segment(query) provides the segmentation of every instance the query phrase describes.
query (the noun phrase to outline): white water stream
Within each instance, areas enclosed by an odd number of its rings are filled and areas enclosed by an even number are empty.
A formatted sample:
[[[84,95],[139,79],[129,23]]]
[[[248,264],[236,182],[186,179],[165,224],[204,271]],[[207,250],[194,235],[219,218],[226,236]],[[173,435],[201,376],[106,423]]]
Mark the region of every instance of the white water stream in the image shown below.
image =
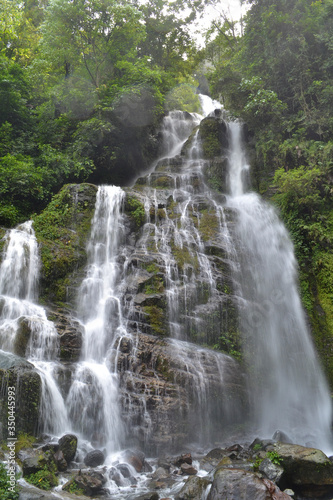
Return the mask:
[[[240,285],[241,298],[239,306],[241,327],[243,334],[244,349],[250,377],[249,389],[252,398],[255,422],[260,432],[270,438],[277,429],[286,433],[293,442],[317,447],[329,453],[333,448],[331,429],[332,419],[332,406],[329,390],[321,369],[310,335],[298,292],[297,267],[291,241],[286,229],[271,206],[265,202],[254,192],[246,192],[246,185],[248,165],[242,148],[241,127],[238,123],[230,123],[231,146],[230,163],[230,196],[227,203],[237,214],[233,233],[239,266],[235,277]]]

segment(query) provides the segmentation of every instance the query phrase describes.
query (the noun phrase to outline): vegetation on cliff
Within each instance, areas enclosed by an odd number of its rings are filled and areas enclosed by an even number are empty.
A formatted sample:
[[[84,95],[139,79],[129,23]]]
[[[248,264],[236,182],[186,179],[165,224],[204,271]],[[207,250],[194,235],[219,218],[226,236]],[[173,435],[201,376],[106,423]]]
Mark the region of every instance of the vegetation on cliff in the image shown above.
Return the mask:
[[[333,360],[327,348],[332,342],[333,328],[333,273],[332,250],[333,231],[332,218],[333,170],[333,148],[332,25],[333,1],[283,0],[276,2],[269,0],[248,0],[249,10],[243,22],[243,35],[238,32],[234,22],[223,15],[207,34],[206,56],[213,65],[209,78],[214,97],[220,98],[232,113],[246,122],[248,143],[252,170],[252,186],[275,203],[291,234],[300,268],[300,285],[304,304],[308,312],[315,334],[315,340],[331,382],[333,378]]]

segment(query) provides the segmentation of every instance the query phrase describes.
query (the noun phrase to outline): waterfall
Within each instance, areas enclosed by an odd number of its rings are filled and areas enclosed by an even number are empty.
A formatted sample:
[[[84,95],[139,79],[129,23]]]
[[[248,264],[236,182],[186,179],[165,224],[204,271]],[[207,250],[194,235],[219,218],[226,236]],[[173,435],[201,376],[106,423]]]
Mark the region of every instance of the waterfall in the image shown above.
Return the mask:
[[[53,323],[48,320],[44,308],[36,304],[40,264],[37,242],[31,220],[7,232],[3,258],[0,268],[0,302],[1,306],[0,323],[0,348],[7,352],[23,355],[34,365],[41,378],[42,384],[42,393],[40,409],[40,430],[46,432],[57,434],[69,428],[65,404],[53,374],[57,369],[59,365],[57,360],[59,348],[58,335]]]
[[[31,221],[8,231],[0,271],[0,349],[27,357],[43,379],[40,418],[42,431],[57,435],[69,430],[79,436],[81,449],[105,448],[109,455],[133,444],[148,450],[179,451],[179,447],[194,442],[201,446],[218,445],[230,435],[228,430],[247,420],[247,396],[242,368],[235,358],[240,354],[233,342],[241,329],[253,418],[256,433],[270,437],[278,428],[299,444],[310,444],[325,450],[331,450],[330,428],[332,413],[329,392],[312,343],[298,293],[296,263],[289,235],[273,208],[249,189],[249,169],[238,123],[228,123],[228,187],[226,196],[215,193],[208,187],[206,168],[198,125],[204,116],[174,110],[165,117],[161,132],[163,139],[160,158],[151,172],[127,192],[116,186],[99,186],[87,249],[87,266],[77,297],[76,318],[83,332],[81,359],[74,364],[59,362],[59,336],[53,323],[48,320],[44,308],[37,304],[40,262],[37,243]],[[126,196],[132,196],[142,208],[146,219],[138,229],[125,209]],[[221,106],[206,96],[199,96],[205,116]],[[30,333],[23,351],[18,342],[22,326]]]
[[[274,209],[253,192],[246,192],[246,174],[248,167],[241,140],[241,124],[230,122],[229,127],[231,138],[229,187],[231,192],[226,205],[235,211],[236,217],[233,233],[239,263],[235,278],[239,285],[241,295],[239,304],[240,322],[243,334],[244,350],[250,377],[250,390],[253,402],[254,418],[261,432],[270,438],[277,429],[284,431],[295,443],[311,445],[327,451],[332,451],[332,438],[330,428],[332,420],[332,410],[329,391],[320,366],[308,329],[306,319],[299,296],[297,278],[297,267],[292,244],[286,229],[278,217]]]
[[[98,190],[91,234],[87,249],[88,257],[88,267],[86,276],[79,290],[78,303],[78,315],[84,327],[84,341],[82,359],[78,364],[74,378],[67,397],[67,403],[74,428],[90,441],[106,445],[109,452],[117,450],[123,440],[124,432],[120,416],[117,368],[115,361],[116,343],[122,336],[127,335],[119,294],[117,290],[121,270],[117,260],[121,238],[124,231],[122,219],[122,206],[125,193],[117,186],[100,186]]]

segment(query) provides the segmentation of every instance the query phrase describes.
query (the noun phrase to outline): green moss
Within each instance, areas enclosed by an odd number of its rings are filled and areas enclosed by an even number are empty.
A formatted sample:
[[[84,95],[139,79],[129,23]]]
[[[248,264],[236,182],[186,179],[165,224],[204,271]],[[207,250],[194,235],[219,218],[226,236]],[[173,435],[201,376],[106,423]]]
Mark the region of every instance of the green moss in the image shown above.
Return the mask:
[[[164,287],[164,283],[163,278],[161,275],[156,275],[155,273],[155,275],[144,283],[143,293],[148,294],[158,294],[163,293],[165,289]]]
[[[155,305],[150,306],[144,306],[143,309],[144,313],[148,315],[148,320],[151,327],[154,333],[158,335],[166,335],[166,317],[165,312],[162,308]]]
[[[15,450],[16,456],[17,456],[20,450],[26,448],[31,448],[36,441],[36,437],[33,436],[27,433],[22,432],[18,434],[17,440],[15,444]]]
[[[46,209],[39,215],[34,217],[34,227],[37,239],[40,244],[40,250],[42,265],[42,287],[47,297],[58,302],[64,302],[66,298],[66,292],[69,274],[86,263],[85,244],[89,234],[94,210],[97,187],[89,184],[83,185],[66,185],[52,200]]]
[[[219,228],[219,222],[216,213],[212,211],[208,210],[204,210],[200,219],[199,228],[200,233],[204,241],[208,241],[216,236]]]
[[[212,159],[221,155],[222,147],[225,141],[224,135],[226,131],[226,126],[213,118],[206,118],[201,122],[200,127],[200,136],[202,145],[202,149],[203,155],[205,159]]]
[[[174,179],[172,177],[166,176],[160,176],[152,181],[151,186],[158,189],[173,188],[175,187]]]
[[[142,202],[139,199],[132,195],[127,195],[125,201],[125,211],[135,222],[137,228],[139,228],[144,224],[146,217],[144,206]]]
[[[195,272],[198,272],[199,268],[199,264],[198,259],[196,254],[190,252],[190,250],[186,247],[181,248],[176,246],[173,242],[171,245],[173,255],[181,272],[183,272],[186,265],[188,265],[192,266]]]
[[[172,371],[170,371],[170,367],[168,359],[160,355],[156,358],[155,367],[156,371],[160,373],[164,379],[168,380],[168,381],[172,382],[174,381],[174,377]]]

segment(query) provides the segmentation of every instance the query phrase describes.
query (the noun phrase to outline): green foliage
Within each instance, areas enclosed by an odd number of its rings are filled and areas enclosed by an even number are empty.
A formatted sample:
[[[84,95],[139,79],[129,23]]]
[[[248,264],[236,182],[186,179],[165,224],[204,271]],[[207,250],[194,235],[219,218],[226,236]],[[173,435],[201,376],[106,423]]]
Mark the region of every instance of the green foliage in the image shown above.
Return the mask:
[[[126,197],[125,206],[125,211],[129,213],[130,215],[135,221],[137,228],[140,228],[144,223],[146,218],[144,206],[136,197],[132,196],[128,196]]]
[[[25,480],[31,484],[43,490],[49,490],[54,487],[58,485],[58,480],[55,475],[53,471],[50,471],[46,465],[41,470],[35,473],[25,476]]]
[[[282,459],[280,455],[275,451],[268,451],[266,456],[269,458],[272,463],[276,465],[280,465],[282,461]]]
[[[199,113],[201,108],[199,98],[196,92],[196,87],[188,83],[184,83],[179,85],[171,90],[168,94],[166,98],[165,107],[167,111],[176,110],[180,110],[190,112],[194,112]]]
[[[19,495],[18,488],[17,486],[14,487],[15,491],[13,492],[8,490],[10,489],[7,488],[11,487],[8,482],[8,479],[7,470],[4,464],[0,462],[0,496],[1,500],[17,500],[19,499]]]
[[[73,494],[82,495],[84,494],[84,490],[81,488],[79,488],[79,487],[75,481],[76,480],[72,480],[72,481],[68,488],[66,488],[66,491]]]
[[[26,448],[31,448],[36,441],[35,437],[29,434],[25,433],[19,433],[17,437],[17,440],[15,444],[15,450],[16,456],[17,456],[20,450]]]

